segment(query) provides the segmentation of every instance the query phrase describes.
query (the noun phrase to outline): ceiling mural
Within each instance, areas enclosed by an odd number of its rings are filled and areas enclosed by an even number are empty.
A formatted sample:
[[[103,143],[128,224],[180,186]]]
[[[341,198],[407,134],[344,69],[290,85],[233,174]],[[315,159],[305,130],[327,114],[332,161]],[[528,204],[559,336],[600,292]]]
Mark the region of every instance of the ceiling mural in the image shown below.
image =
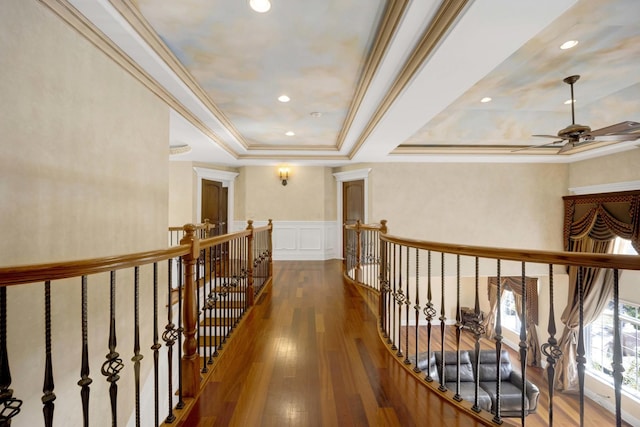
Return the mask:
[[[289,162],[335,166],[356,162],[414,161],[456,161],[571,162],[639,147],[640,131],[640,0],[321,0],[269,0],[271,9],[262,14],[251,9],[249,0],[42,0],[72,8],[71,14],[80,13],[102,33],[89,36],[106,38],[126,55],[119,64],[136,63],[128,70],[170,106],[170,146],[181,148],[172,161],[193,161],[232,166]],[[574,85],[575,122],[592,128],[571,128],[570,86],[562,81],[570,75],[581,75]],[[597,135],[599,128],[630,121],[626,128]],[[572,39],[579,43],[563,51],[559,46]],[[288,102],[277,101],[281,95],[288,95]]]
[[[384,0],[372,0],[304,2],[297,0],[275,0],[269,13],[255,13],[244,0],[193,0],[174,2],[159,0],[139,0],[138,4],[143,15],[174,54],[245,139],[249,147],[259,145],[287,145],[334,146],[348,111],[385,5]],[[278,97],[283,94],[289,96],[290,102],[279,102]],[[287,137],[286,132],[296,133]]]
[[[639,1],[631,0],[591,0],[579,2],[519,49],[401,145],[405,147],[434,147],[451,145],[508,146],[545,144],[551,140],[531,136],[535,134],[554,134],[571,123],[571,105],[564,102],[571,98],[569,86],[562,79],[575,74],[581,75],[574,87],[576,123],[587,125],[593,130],[627,120],[640,121],[640,109],[638,103],[640,92],[640,26],[631,11],[640,11]],[[558,47],[567,40],[578,40],[579,44],[572,49],[562,50]],[[491,102],[481,103],[483,97],[491,97]]]

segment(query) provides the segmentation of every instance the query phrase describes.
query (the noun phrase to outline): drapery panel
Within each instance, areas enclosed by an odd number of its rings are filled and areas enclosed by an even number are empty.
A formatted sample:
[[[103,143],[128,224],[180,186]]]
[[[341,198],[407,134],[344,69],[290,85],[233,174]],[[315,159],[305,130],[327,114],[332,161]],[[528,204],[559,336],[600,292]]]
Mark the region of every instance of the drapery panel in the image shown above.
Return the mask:
[[[564,243],[566,251],[574,252],[607,253],[611,251],[613,240],[618,236],[631,241],[634,248],[640,253],[640,191],[623,192],[575,196],[567,196],[563,198],[565,206],[564,231]],[[565,326],[559,345],[563,353],[558,362],[558,374],[555,380],[555,387],[562,390],[576,390],[578,385],[576,354],[577,343],[580,325],[579,318],[580,303],[579,298],[579,285],[582,289],[583,321],[584,328],[599,316],[611,297],[613,284],[612,273],[609,269],[569,267],[568,271],[569,275],[569,286],[568,301],[561,318]]]
[[[525,322],[521,315],[522,311],[523,292],[523,287],[526,291],[527,320],[526,318],[527,342],[527,364],[530,366],[540,366],[541,359],[539,342],[538,338],[536,325],[538,324],[538,293],[537,278],[525,277],[524,288],[522,282],[522,277],[518,276],[506,276],[501,278],[501,297],[505,290],[509,290],[513,293],[516,306],[516,313],[520,321]],[[488,288],[490,307],[488,315],[485,321],[485,331],[487,337],[493,338],[495,334],[495,325],[497,308],[497,277],[489,277],[488,284]]]

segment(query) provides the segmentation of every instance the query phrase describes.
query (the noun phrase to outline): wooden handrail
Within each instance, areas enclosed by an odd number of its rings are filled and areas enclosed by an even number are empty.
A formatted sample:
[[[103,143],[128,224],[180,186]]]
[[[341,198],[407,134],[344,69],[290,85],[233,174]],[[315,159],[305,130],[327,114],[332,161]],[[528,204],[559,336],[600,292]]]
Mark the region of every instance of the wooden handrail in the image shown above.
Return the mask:
[[[569,252],[500,248],[442,243],[412,239],[389,235],[381,234],[380,240],[387,242],[419,249],[484,258],[529,262],[530,263],[553,264],[574,266],[626,269],[631,270],[640,270],[640,255],[601,254]]]
[[[231,241],[232,240],[248,236],[252,233],[249,229],[240,231],[224,235],[203,239],[199,241],[201,249],[207,248],[213,246]]]
[[[0,268],[0,286],[18,285],[49,280],[56,280],[99,273],[162,261],[172,258],[188,254],[190,250],[190,245],[181,245],[167,249],[142,252],[130,254],[64,262],[32,265],[16,266]]]

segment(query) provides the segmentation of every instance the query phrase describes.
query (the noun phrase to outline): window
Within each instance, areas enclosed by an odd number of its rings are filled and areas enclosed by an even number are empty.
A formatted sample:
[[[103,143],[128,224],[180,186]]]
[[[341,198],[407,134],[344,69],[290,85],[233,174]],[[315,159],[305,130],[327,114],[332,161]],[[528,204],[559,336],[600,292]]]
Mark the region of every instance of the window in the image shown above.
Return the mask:
[[[501,320],[502,326],[508,329],[519,333],[520,329],[520,321],[517,314],[514,296],[512,290],[505,289],[502,295],[501,304]]]
[[[622,351],[624,371],[623,376],[623,389],[635,395],[640,391],[640,304],[620,301],[618,309],[619,314],[622,343]],[[613,345],[614,324],[613,319],[615,306],[613,300],[610,300],[607,306],[596,320],[589,325],[589,330],[586,337],[588,352],[587,356],[589,360],[587,367],[589,371],[613,383]],[[629,240],[617,238],[614,244],[614,253],[623,254],[637,254]]]

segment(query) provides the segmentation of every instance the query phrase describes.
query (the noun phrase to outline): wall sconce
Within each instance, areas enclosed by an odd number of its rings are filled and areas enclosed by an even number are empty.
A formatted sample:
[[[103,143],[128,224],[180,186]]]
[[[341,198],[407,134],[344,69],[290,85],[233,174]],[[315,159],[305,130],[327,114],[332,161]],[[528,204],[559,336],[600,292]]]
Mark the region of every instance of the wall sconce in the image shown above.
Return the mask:
[[[284,167],[280,167],[282,168],[279,168],[279,179],[280,179],[283,186],[285,186],[287,185],[287,181],[289,178],[289,168]]]

